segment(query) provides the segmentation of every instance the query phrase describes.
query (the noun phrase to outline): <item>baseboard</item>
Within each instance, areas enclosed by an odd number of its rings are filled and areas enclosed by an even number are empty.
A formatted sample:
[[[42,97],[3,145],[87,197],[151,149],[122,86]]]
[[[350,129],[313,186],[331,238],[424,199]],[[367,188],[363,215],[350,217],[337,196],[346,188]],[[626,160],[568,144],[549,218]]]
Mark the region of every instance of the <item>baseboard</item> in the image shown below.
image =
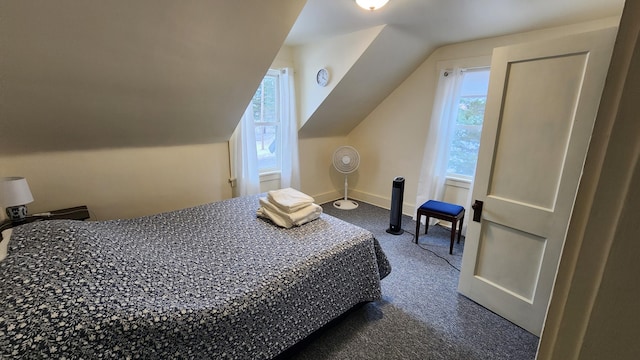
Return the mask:
[[[386,209],[390,209],[391,200],[392,199],[361,191],[355,190],[349,190],[348,198],[380,207]],[[322,204],[334,201],[343,198],[344,195],[336,191],[331,191],[323,193],[311,195],[314,197],[316,204]],[[403,201],[402,214],[413,217],[415,216],[415,203]]]
[[[315,199],[315,203],[319,204],[323,204],[325,203],[334,201],[344,196],[342,195],[336,191],[332,191],[323,193],[319,194],[315,194],[311,196]]]
[[[381,196],[361,191],[355,190],[350,190],[348,196],[352,199],[365,202],[386,209],[390,209],[391,203],[391,198]],[[413,217],[415,214],[415,203],[403,201],[402,214]]]

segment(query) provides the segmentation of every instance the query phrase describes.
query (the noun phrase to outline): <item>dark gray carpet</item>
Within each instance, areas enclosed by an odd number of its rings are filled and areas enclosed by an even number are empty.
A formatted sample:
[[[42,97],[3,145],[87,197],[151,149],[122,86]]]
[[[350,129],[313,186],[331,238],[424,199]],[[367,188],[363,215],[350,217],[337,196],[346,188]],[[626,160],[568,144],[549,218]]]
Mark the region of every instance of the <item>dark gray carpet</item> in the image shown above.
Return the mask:
[[[450,234],[449,230],[438,226],[430,226],[428,235],[420,235],[420,245],[414,244],[415,222],[405,215],[401,221],[405,233],[397,236],[386,233],[390,220],[390,211],[364,203],[354,210],[338,210],[329,203],[323,205],[324,212],[372,231],[387,255],[393,268],[392,273],[382,281],[383,300],[366,304],[355,309],[342,318],[337,320],[281,357],[295,359],[466,359],[534,359],[538,342],[538,338],[470,300],[457,292],[459,271],[462,255],[464,240],[454,246],[454,255],[448,255]]]

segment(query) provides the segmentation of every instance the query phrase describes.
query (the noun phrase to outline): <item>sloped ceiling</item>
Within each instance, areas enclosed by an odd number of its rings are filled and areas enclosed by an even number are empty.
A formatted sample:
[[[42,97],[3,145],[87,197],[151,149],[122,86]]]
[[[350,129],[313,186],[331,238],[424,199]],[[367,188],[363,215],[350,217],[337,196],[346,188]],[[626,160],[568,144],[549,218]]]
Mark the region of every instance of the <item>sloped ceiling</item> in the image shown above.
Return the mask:
[[[289,32],[306,1],[297,0],[182,0],[59,0],[53,1],[17,0],[0,0],[0,153],[4,155],[45,151],[208,143],[228,140],[251,97]]]
[[[299,136],[303,138],[345,136],[366,117],[384,98],[400,84],[419,63],[425,57],[423,45],[418,38],[410,36],[393,27],[385,26],[380,32],[376,38],[351,67],[349,71],[341,78],[333,90],[320,104],[308,119],[302,119],[304,124],[299,131]]]
[[[300,46],[317,40],[323,36],[330,37],[385,24],[384,30],[318,106],[308,119],[301,119],[300,137],[346,136],[357,125],[437,48],[442,45],[571,24],[621,15],[625,0],[485,0],[481,1],[459,0],[390,0],[386,6],[374,12],[363,10],[356,6],[353,0],[330,1],[322,0],[308,0],[287,39],[287,45]]]
[[[459,0],[392,0],[381,11],[369,12],[357,8],[352,0],[56,0],[0,0],[0,155],[51,151],[212,143],[228,140],[257,86],[284,42],[293,47],[317,40],[386,24],[380,34],[312,113],[300,131],[301,137],[347,135],[436,48],[444,44],[579,22],[621,14],[624,0],[538,0],[534,1],[492,0],[481,1]]]

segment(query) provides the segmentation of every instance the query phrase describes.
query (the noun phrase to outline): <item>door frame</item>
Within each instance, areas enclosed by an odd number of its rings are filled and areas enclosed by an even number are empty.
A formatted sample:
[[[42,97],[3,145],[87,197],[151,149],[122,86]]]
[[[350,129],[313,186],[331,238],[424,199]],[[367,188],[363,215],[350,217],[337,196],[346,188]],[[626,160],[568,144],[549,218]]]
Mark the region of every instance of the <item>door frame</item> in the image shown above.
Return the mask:
[[[605,341],[611,341],[616,353],[608,353],[613,358],[623,358],[628,348],[615,345],[637,337],[638,331],[609,333],[606,327],[598,329],[598,324],[591,324],[595,304],[607,279],[603,279],[608,266],[616,261],[611,257],[613,245],[637,248],[637,236],[630,235],[628,223],[619,223],[620,215],[628,206],[638,210],[638,204],[628,203],[624,201],[634,187],[640,186],[633,173],[638,164],[637,136],[628,136],[629,129],[640,132],[640,126],[634,113],[624,111],[625,107],[637,100],[630,94],[640,92],[640,81],[629,76],[630,69],[640,68],[640,59],[637,55],[640,50],[640,2],[626,1],[615,44],[603,93],[574,207],[548,310],[539,344],[537,359],[579,359],[588,329],[599,333]],[[616,307],[608,312],[615,322],[625,312]],[[637,261],[634,269],[628,269],[635,274],[640,266]]]
[[[533,223],[524,222],[518,219],[516,229],[544,237],[545,232],[538,233],[533,229],[554,231],[553,244],[544,244],[544,255],[541,259],[539,279],[535,279],[534,292],[531,299],[521,299],[516,295],[509,297],[509,291],[504,291],[491,298],[490,286],[486,286],[468,272],[475,274],[477,264],[476,253],[480,248],[466,249],[469,243],[465,244],[465,254],[467,258],[463,260],[463,270],[466,266],[466,280],[463,284],[462,273],[458,289],[464,295],[495,311],[537,335],[541,334],[557,274],[558,265],[561,260],[568,227],[580,180],[580,176],[597,112],[610,59],[616,28],[612,26],[590,31],[543,40],[511,45],[495,50],[491,81],[493,89],[501,88],[509,72],[509,66],[502,72],[498,63],[518,63],[532,55],[534,59],[555,59],[554,54],[564,54],[560,57],[586,54],[588,61],[584,65],[591,69],[584,74],[583,83],[576,99],[578,105],[573,116],[581,122],[571,125],[570,135],[576,131],[575,126],[580,126],[575,134],[578,138],[568,140],[573,147],[568,149],[567,156],[572,156],[569,169],[564,163],[561,171],[557,191],[563,194],[561,202],[552,207],[560,206],[560,214],[553,210],[554,227],[545,227],[546,212],[539,210],[540,218]],[[488,192],[491,176],[485,179],[476,179],[473,191],[473,199],[484,200],[484,186]],[[500,132],[499,122],[495,133],[486,133],[487,129],[483,129],[483,142],[490,144],[495,143]],[[502,109],[497,109],[494,102],[493,115],[501,114]],[[481,238],[479,225],[473,227]],[[496,157],[494,152],[491,162],[492,168]],[[531,211],[538,211],[534,203]],[[505,312],[497,311],[505,306]],[[500,291],[500,286],[495,286],[496,291]],[[546,248],[553,245],[551,251]],[[506,96],[500,92],[499,97]],[[486,106],[488,113],[490,104]],[[481,241],[473,237],[474,241]]]

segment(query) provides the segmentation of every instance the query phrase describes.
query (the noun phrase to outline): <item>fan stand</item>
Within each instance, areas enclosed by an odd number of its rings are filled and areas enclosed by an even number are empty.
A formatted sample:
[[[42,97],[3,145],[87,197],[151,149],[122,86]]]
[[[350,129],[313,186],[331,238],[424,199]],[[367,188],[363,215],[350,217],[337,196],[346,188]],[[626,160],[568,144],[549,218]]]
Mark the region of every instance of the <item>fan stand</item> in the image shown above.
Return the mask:
[[[339,209],[346,210],[350,210],[354,209],[358,207],[358,203],[354,201],[347,198],[347,192],[348,186],[347,177],[348,177],[345,173],[345,192],[344,199],[338,200],[333,203],[334,207]]]

